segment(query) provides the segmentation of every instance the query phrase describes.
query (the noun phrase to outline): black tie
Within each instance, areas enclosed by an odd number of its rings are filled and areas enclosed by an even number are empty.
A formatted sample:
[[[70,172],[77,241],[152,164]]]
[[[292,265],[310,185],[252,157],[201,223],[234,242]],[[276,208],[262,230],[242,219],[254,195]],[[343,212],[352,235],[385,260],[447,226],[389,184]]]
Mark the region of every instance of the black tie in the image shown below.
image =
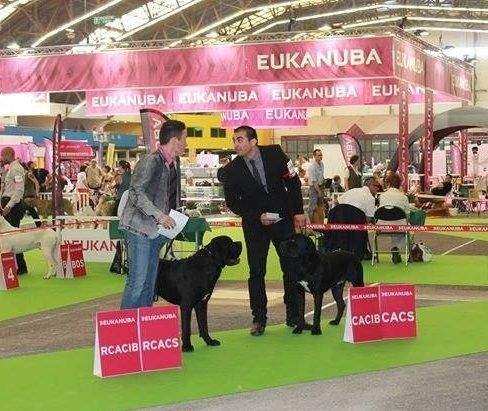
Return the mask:
[[[169,205],[170,209],[176,209],[176,205],[177,185],[177,174],[175,166],[175,165],[174,161],[169,167]]]
[[[264,185],[258,170],[255,164],[255,160],[250,160],[250,163],[252,168],[252,172],[253,176],[258,183],[260,184],[260,186],[264,187]]]

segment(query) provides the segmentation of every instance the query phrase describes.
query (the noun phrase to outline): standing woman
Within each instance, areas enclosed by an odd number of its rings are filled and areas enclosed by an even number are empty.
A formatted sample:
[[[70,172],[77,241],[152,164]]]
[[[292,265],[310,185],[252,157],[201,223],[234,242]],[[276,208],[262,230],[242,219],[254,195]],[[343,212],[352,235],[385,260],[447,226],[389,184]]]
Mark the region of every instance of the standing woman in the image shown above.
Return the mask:
[[[114,210],[114,215],[117,215],[117,210],[123,193],[129,188],[132,176],[130,163],[124,160],[119,160],[118,166],[117,173],[113,181],[113,185],[116,191],[115,199],[116,199]]]
[[[353,188],[358,188],[362,187],[362,177],[359,171],[360,159],[358,155],[354,155],[350,157],[350,163],[346,170],[344,182],[345,184],[345,191],[349,190]]]

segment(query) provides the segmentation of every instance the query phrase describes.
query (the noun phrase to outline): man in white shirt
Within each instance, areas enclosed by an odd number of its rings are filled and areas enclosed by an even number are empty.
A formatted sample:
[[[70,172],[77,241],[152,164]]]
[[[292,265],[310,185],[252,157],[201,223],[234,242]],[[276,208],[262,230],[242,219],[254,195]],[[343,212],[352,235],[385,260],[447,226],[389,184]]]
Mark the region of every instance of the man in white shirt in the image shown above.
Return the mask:
[[[1,194],[1,213],[6,220],[13,226],[18,228],[25,213],[25,208],[22,200],[24,195],[25,175],[25,170],[15,157],[15,150],[11,147],[4,147],[1,152],[1,160],[3,165],[8,165],[8,170],[3,176]],[[24,259],[23,254],[17,254],[16,257],[18,270],[18,274],[23,274],[27,273],[27,267]]]
[[[410,211],[409,202],[407,196],[400,190],[402,178],[396,173],[389,173],[386,178],[385,182],[387,189],[385,192],[380,195],[379,202],[380,206],[394,206],[403,210],[408,219]],[[396,264],[401,263],[401,254],[399,250],[403,250],[405,247],[405,238],[404,234],[391,234],[392,256],[392,261]],[[398,219],[400,220],[387,221],[378,220],[377,224],[397,224],[402,225],[407,223],[407,219]]]
[[[309,196],[309,202],[308,213],[311,223],[323,224],[325,216],[324,207],[324,165],[322,161],[323,154],[320,149],[314,149],[313,154],[314,160],[308,168]]]
[[[372,220],[376,209],[375,204],[375,198],[377,194],[381,189],[381,186],[375,178],[369,177],[364,182],[364,186],[359,188],[353,188],[345,192],[337,201],[341,204],[349,204],[363,211],[365,214],[368,220]]]

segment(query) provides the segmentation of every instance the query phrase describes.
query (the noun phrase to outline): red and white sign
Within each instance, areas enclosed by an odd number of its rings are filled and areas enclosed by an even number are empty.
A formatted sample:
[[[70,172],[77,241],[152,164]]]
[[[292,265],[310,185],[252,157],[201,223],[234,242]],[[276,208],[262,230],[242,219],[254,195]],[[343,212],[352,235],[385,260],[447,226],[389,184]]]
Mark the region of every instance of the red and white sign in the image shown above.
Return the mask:
[[[169,306],[145,308],[139,308],[139,315],[140,343],[142,352],[141,359],[142,371],[149,371],[176,368],[181,368],[180,330],[179,317],[179,306]]]
[[[253,126],[261,128],[269,128],[284,127],[288,128],[301,127],[306,127],[308,123],[307,113],[307,109],[281,109],[251,110],[233,110],[221,112],[222,128],[235,128],[245,124],[253,124]]]
[[[346,323],[344,337],[344,341],[354,343],[376,341],[384,339],[409,338],[416,338],[415,289],[413,285],[401,285],[386,284],[373,287],[360,287],[350,288],[347,306]]]
[[[60,160],[77,159],[84,159],[88,160],[93,158],[94,156],[91,146],[84,142],[73,140],[61,140],[59,143],[59,150]]]
[[[396,284],[383,284],[379,286],[381,318],[381,326],[383,339],[410,338],[416,337],[416,316],[415,293],[415,289],[414,285]]]
[[[94,368],[94,374],[98,376],[103,377],[142,372],[177,368],[181,367],[180,329],[179,322],[179,308],[175,306],[163,306],[105,312],[99,312],[96,316],[96,330]]]
[[[379,287],[354,287],[349,289],[348,296],[344,341],[351,342],[361,342],[381,340],[382,338]]]
[[[15,254],[13,253],[2,253],[0,257],[1,258],[0,271],[1,276],[0,285],[0,290],[6,290],[20,287],[17,275],[17,270]]]
[[[112,262],[116,249],[116,241],[110,239],[108,228],[101,226],[98,228],[76,228],[72,227],[68,228],[63,228],[62,235],[63,243],[74,244],[81,244],[85,261],[90,262]]]
[[[95,354],[94,365],[94,374],[101,377],[112,376],[139,372],[142,370],[141,363],[140,340],[138,326],[138,309],[129,309],[117,311],[97,312],[96,318]]]
[[[86,266],[83,253],[82,245],[79,243],[75,243],[71,244],[62,244],[60,247],[60,255],[61,267],[58,268],[57,278],[74,278],[79,277],[86,276]]]

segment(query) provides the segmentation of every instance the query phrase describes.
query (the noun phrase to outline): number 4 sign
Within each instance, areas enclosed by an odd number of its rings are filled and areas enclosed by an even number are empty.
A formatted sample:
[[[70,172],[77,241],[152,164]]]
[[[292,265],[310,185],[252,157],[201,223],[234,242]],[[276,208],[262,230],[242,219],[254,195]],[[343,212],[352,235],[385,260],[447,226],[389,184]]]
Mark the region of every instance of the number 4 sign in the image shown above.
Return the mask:
[[[16,263],[15,254],[11,253],[1,253],[0,275],[1,273],[0,288],[2,290],[6,290],[19,287],[19,283],[17,275],[17,268]]]

